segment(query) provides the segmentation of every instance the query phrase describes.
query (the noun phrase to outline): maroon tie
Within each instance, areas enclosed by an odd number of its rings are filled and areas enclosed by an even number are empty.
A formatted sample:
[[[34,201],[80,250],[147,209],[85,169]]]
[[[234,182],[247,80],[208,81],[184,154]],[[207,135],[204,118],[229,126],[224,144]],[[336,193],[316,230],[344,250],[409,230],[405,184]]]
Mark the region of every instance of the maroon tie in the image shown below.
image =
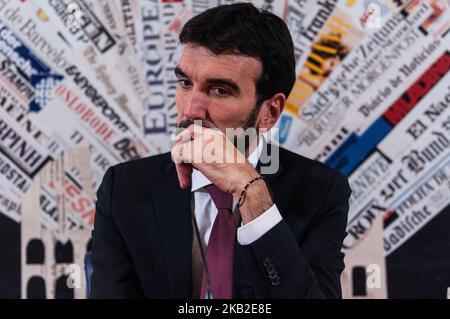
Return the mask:
[[[210,276],[212,294],[214,299],[232,299],[234,254],[236,234],[236,226],[232,211],[232,204],[233,200],[232,195],[224,192],[217,188],[215,185],[212,184],[205,187],[209,193],[214,203],[218,210],[211,232],[206,252],[206,257],[207,265]],[[205,298],[206,288],[206,282],[205,273],[203,273],[202,284],[200,298]]]

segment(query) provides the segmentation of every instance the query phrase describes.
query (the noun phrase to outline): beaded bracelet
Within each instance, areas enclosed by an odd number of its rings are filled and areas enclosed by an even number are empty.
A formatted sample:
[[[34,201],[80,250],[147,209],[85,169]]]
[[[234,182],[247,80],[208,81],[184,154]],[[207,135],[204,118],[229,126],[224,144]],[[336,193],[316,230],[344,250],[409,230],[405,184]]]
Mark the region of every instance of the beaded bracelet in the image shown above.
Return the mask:
[[[248,182],[242,190],[240,194],[240,196],[238,202],[238,206],[241,207],[244,197],[245,192],[248,187],[254,182],[258,180],[263,179],[263,177],[262,176],[258,176]]]

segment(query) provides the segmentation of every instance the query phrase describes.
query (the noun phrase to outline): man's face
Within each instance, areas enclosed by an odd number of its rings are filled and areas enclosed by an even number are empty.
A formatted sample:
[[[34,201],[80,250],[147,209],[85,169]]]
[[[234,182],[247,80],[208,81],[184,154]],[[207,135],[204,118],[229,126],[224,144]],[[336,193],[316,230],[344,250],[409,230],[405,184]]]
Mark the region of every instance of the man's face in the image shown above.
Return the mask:
[[[178,110],[178,124],[188,119],[195,120],[207,120],[223,132],[228,128],[237,128],[246,126],[249,118],[256,105],[256,89],[255,84],[262,72],[262,64],[258,59],[235,54],[225,54],[215,55],[206,48],[189,44],[184,49],[178,66],[175,72],[178,80],[176,95],[176,102]]]

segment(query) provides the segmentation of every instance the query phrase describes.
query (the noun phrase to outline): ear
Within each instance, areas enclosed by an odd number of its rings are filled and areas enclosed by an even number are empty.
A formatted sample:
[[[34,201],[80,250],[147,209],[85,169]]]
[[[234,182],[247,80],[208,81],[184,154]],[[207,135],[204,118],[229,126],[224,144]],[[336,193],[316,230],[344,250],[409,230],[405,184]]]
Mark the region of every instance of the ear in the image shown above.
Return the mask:
[[[282,93],[277,93],[270,98],[264,101],[261,107],[258,117],[258,128],[265,128],[269,130],[275,125],[282,112],[286,99],[285,95]]]

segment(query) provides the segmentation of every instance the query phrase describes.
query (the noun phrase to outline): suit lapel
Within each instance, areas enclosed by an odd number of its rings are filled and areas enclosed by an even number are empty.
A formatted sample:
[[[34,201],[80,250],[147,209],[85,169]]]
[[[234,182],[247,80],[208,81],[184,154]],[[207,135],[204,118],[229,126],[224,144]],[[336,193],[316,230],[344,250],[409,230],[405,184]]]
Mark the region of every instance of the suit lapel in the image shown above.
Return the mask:
[[[156,217],[159,228],[162,244],[164,252],[163,257],[166,261],[169,283],[173,298],[190,298],[192,294],[192,238],[191,215],[191,193],[190,189],[180,189],[174,164],[171,161],[165,168],[168,174],[167,179],[161,182],[156,192],[153,200]]]
[[[155,213],[164,252],[162,258],[165,258],[167,269],[167,274],[170,288],[173,298],[192,298],[192,238],[191,209],[191,192],[190,188],[184,190],[180,189],[176,172],[175,165],[171,162],[165,167],[167,174],[167,179],[160,183],[154,193],[153,206]],[[262,174],[270,187],[283,171],[280,159],[275,156],[279,165],[277,170],[272,174]],[[262,157],[276,155],[276,146],[267,143],[263,149]],[[235,260],[236,271],[234,273],[234,280],[241,281],[243,272],[242,263]],[[260,160],[257,165],[256,169],[259,173],[264,166],[274,165],[273,160],[269,162]]]

